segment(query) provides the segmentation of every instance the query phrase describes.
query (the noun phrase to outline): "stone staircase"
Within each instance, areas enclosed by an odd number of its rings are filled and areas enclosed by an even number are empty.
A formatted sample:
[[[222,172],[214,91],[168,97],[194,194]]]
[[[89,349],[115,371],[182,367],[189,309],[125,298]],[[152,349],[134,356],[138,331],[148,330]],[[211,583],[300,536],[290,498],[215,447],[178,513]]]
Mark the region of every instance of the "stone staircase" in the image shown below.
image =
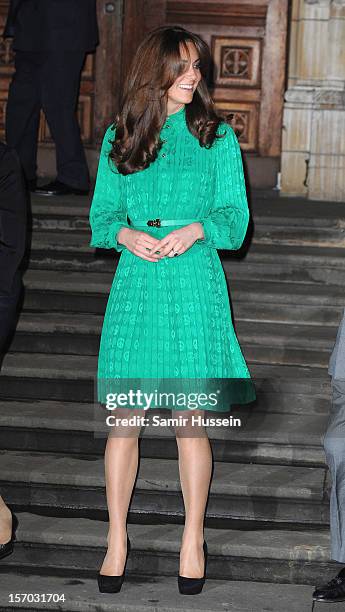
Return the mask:
[[[330,392],[327,364],[345,302],[345,207],[338,204],[281,199],[273,192],[255,192],[253,199],[254,230],[249,251],[234,255],[220,252],[229,286],[238,337],[259,390],[257,405],[233,411],[242,419],[242,429],[210,430],[215,465],[206,523],[206,536],[209,548],[208,583],[197,610],[305,610],[297,602],[310,603],[311,585],[334,575],[335,569],[329,558],[328,478],[321,442],[328,418]],[[17,512],[20,524],[15,553],[1,562],[0,570],[12,593],[16,591],[14,572],[23,572],[27,592],[67,592],[69,600],[63,604],[17,604],[18,609],[108,610],[115,602],[97,595],[94,577],[103,557],[107,530],[103,470],[104,437],[94,435],[92,400],[100,330],[108,293],[117,261],[115,253],[95,251],[89,247],[88,203],[85,198],[33,200],[33,230],[23,309],[9,352],[4,359],[0,381],[0,466],[2,495]],[[141,460],[137,483],[130,510],[129,531],[133,548],[128,564],[129,584],[135,582],[135,589],[123,587],[116,610],[168,610],[170,592],[176,609],[197,609],[177,595],[175,580],[183,518],[183,506],[178,476],[176,443],[169,430],[148,428],[141,442]],[[263,607],[248,607],[253,586],[259,584]],[[8,595],[0,594],[0,610],[9,610]],[[265,608],[265,593],[273,607]],[[282,608],[281,593],[287,594]]]

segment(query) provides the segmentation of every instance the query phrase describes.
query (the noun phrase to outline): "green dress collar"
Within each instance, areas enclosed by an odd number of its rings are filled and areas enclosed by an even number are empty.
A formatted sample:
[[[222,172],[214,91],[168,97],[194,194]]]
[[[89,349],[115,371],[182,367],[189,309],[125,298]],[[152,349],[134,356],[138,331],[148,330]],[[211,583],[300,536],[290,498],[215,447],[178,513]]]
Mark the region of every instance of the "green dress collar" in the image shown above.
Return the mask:
[[[177,126],[185,124],[185,106],[183,106],[180,110],[167,116],[167,117],[163,125],[163,127],[173,126]]]

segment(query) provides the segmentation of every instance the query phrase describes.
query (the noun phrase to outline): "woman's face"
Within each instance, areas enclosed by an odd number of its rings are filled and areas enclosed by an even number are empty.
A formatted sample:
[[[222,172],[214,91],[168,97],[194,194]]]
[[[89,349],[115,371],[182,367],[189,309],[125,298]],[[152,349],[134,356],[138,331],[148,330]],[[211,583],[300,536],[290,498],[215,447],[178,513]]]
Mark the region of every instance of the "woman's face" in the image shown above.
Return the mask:
[[[168,90],[167,114],[171,114],[178,111],[183,106],[191,102],[193,97],[194,92],[198,84],[201,79],[199,55],[193,43],[188,40],[187,45],[190,55],[190,60],[188,57],[183,47],[181,47],[181,60],[186,64],[186,69],[184,73],[176,79],[172,86]]]

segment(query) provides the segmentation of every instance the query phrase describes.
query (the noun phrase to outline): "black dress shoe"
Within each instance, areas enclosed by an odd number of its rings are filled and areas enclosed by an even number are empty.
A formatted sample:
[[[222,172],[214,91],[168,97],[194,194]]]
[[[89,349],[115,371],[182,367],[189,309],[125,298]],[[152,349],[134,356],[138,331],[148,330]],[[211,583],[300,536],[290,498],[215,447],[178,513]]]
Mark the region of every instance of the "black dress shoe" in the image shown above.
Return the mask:
[[[125,574],[126,567],[127,561],[131,546],[130,541],[127,534],[127,551],[123,573],[120,575],[105,575],[98,573],[97,578],[99,590],[102,593],[118,593],[121,589]]]
[[[72,195],[70,194],[77,195],[87,195],[89,190],[83,190],[74,188],[63,183],[57,180],[51,182],[40,187],[37,187],[34,191],[35,194],[45,196],[53,196]]]
[[[203,544],[204,558],[204,574],[202,578],[191,578],[179,575],[178,576],[178,587],[180,594],[189,595],[199,594],[202,590],[205,583],[206,577],[207,552],[207,545],[205,540]]]
[[[325,602],[338,602],[345,601],[345,568],[343,568],[336,577],[326,584],[316,588],[312,596],[314,601]]]
[[[11,512],[12,516],[12,529],[11,538],[8,542],[4,544],[0,544],[0,559],[2,559],[9,555],[13,552],[14,544],[14,542],[16,538],[16,532],[18,525],[18,520],[16,516],[13,512]]]

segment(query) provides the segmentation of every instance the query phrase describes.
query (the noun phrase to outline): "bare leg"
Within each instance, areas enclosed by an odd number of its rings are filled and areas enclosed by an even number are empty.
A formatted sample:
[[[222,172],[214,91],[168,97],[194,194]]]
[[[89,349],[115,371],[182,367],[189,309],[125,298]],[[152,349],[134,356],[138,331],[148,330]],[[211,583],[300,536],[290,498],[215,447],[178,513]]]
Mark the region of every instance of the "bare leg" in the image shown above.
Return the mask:
[[[105,473],[107,502],[109,515],[108,548],[100,573],[106,575],[121,575],[123,571],[127,552],[127,537],[126,524],[129,505],[138,468],[138,438],[140,431],[140,427],[126,427],[122,435],[118,428],[115,434],[110,434],[107,441],[105,456]],[[123,410],[120,416],[125,416]],[[132,416],[135,411],[130,411]]]
[[[12,533],[12,517],[11,512],[0,495],[0,544],[5,544],[10,541]]]
[[[201,578],[204,572],[203,535],[204,518],[212,471],[212,453],[208,437],[204,428],[194,426],[188,431],[188,425],[184,428],[176,428],[176,438],[178,447],[180,479],[185,509],[185,522],[180,555],[180,575],[193,578]],[[194,410],[193,415],[203,415],[203,411]],[[191,413],[184,412],[182,416],[191,416]]]

